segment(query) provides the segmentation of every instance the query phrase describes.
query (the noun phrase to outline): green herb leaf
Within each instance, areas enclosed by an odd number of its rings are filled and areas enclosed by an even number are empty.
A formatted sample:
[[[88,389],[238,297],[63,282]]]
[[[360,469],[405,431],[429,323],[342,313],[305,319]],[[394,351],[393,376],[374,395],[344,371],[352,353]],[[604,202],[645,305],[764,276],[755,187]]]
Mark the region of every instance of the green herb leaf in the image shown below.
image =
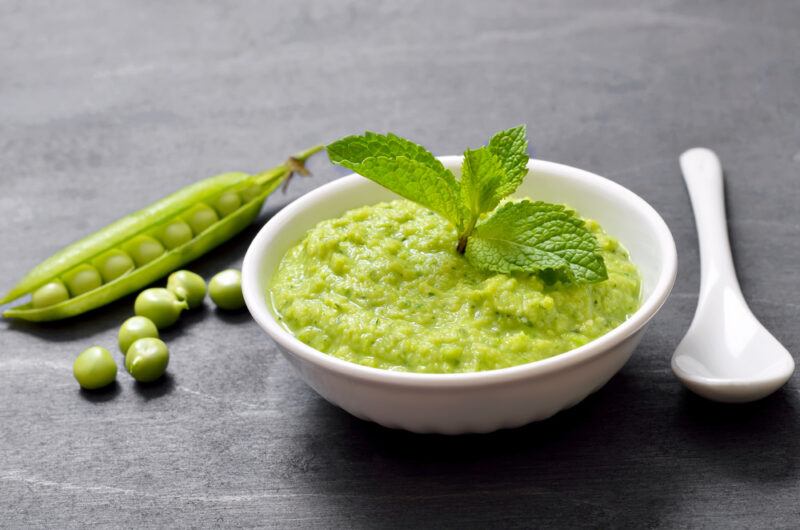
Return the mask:
[[[371,132],[367,132],[363,135],[355,135],[342,138],[326,147],[331,162],[348,168],[361,175],[372,180],[405,198],[416,202],[442,215],[460,231],[465,221],[465,213],[460,200],[459,184],[452,173],[447,169],[425,148],[410,141],[390,133],[386,135]]]
[[[527,163],[529,159],[527,152],[526,127],[523,125],[494,134],[487,146],[474,150],[467,150],[464,154],[460,184],[461,190],[461,198],[468,215],[459,236],[458,250],[463,253],[468,239],[480,215],[497,207],[501,200],[514,192],[527,174]]]
[[[462,166],[462,172],[460,184],[462,201],[471,214],[473,218],[477,218],[479,214],[493,210],[504,196],[499,193],[501,184],[506,180],[506,173],[501,161],[487,146],[478,149],[465,151]]]
[[[608,278],[603,259],[599,252],[596,238],[586,227],[582,220],[560,205],[524,200],[517,202],[508,202],[499,208],[487,219],[477,226],[467,242],[466,257],[476,267],[498,273],[525,272],[552,272],[561,280],[580,284],[600,282]]]
[[[495,194],[502,199],[513,193],[521,183],[528,172],[527,165],[529,158],[527,150],[528,146],[525,124],[510,129],[496,133],[489,142],[488,148],[501,162],[505,171],[504,178],[499,184]]]
[[[392,134],[384,135],[372,132],[343,138],[327,146],[329,158],[334,163],[348,168],[380,184],[405,198],[416,202],[440,214],[454,225],[458,233],[457,252],[466,254],[466,258],[476,267],[498,273],[526,272],[538,273],[544,278],[577,283],[594,283],[607,279],[606,268],[596,240],[580,218],[563,206],[526,200],[506,203],[498,208],[498,204],[517,189],[526,175],[528,162],[526,128],[522,125],[495,134],[487,146],[465,152],[460,181],[423,147]],[[491,211],[480,223],[481,215]]]

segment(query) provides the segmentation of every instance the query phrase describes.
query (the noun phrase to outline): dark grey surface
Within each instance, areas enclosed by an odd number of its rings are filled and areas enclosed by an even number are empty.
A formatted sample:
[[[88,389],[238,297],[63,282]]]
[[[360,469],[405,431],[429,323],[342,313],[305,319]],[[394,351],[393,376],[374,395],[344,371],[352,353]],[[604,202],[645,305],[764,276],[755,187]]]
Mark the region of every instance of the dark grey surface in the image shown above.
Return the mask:
[[[0,3],[1,286],[5,288],[57,248],[197,178],[232,169],[259,170],[298,149],[367,128],[396,131],[447,155],[481,144],[493,131],[525,121],[535,155],[595,171],[629,187],[656,207],[674,232],[681,262],[675,291],[627,366],[605,388],[575,408],[537,425],[491,435],[452,438],[408,435],[361,422],[329,405],[302,384],[247,314],[221,315],[209,307],[165,335],[174,353],[167,382],[141,388],[122,372],[112,393],[82,394],[70,375],[73,357],[91,343],[114,347],[117,325],[132,312],[131,298],[72,321],[43,325],[0,322],[0,526],[77,527],[89,522],[107,526],[387,526],[469,525],[789,527],[800,525],[800,430],[797,376],[778,394],[750,406],[717,406],[699,400],[682,389],[669,371],[669,357],[692,316],[698,283],[698,252],[689,203],[678,172],[677,157],[685,148],[703,144],[718,151],[726,168],[732,239],[742,284],[756,314],[792,352],[800,351],[800,247],[800,6],[799,2],[656,1],[634,8],[631,2],[551,2],[283,2],[189,2]],[[239,263],[256,226],[192,267],[205,275]],[[314,179],[294,182],[289,194],[271,197],[263,217],[340,173],[318,157]]]

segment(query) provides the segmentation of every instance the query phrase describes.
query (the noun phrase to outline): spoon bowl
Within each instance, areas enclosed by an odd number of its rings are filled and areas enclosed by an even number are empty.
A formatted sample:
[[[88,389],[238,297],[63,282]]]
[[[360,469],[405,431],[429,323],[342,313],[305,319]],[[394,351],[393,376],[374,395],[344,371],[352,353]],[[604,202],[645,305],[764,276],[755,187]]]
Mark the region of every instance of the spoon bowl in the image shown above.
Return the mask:
[[[765,397],[784,385],[793,373],[795,364],[791,355],[780,343],[755,317],[743,297],[733,266],[725,218],[722,171],[719,159],[711,150],[694,147],[679,158],[696,218],[701,259],[701,286],[698,304],[692,324],[673,354],[672,370],[685,386],[697,394],[715,401],[731,403],[749,402]]]
[[[685,386],[697,394],[712,400],[723,402],[748,402],[763,398],[782,386],[792,374],[794,369],[794,360],[773,335],[760,324],[749,308],[738,299],[733,292],[722,289],[719,296],[706,298],[702,305],[698,305],[697,316],[673,355],[672,369]]]

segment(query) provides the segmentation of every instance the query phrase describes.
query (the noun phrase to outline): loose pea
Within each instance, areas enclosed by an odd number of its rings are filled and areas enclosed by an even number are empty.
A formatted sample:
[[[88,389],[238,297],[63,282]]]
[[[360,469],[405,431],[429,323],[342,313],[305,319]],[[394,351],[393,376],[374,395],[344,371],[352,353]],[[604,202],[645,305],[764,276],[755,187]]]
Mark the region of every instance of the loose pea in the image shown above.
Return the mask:
[[[207,205],[201,203],[193,209],[187,216],[187,222],[190,226],[194,234],[199,234],[220,220],[216,211]]]
[[[162,329],[175,323],[183,310],[188,308],[188,304],[184,301],[178,299],[174,293],[164,288],[152,288],[142,291],[136,298],[134,307],[134,311],[137,316],[142,316],[148,318],[155,324],[158,329]]]
[[[159,333],[155,324],[148,318],[141,316],[135,316],[126,320],[119,329],[118,336],[118,344],[122,353],[125,354],[133,343],[137,340],[143,338],[159,338]]]
[[[102,285],[102,279],[98,270],[90,265],[86,264],[78,267],[67,273],[64,277],[64,281],[71,295],[74,297],[95,289]]]
[[[241,272],[235,269],[228,269],[217,274],[209,281],[209,295],[216,305],[222,309],[231,310],[239,309],[245,306],[241,286]]]
[[[166,288],[171,291],[180,299],[185,300],[191,310],[192,309],[201,305],[206,294],[207,289],[206,284],[202,277],[188,270],[181,270],[173,273],[168,277],[167,286]]]
[[[106,256],[102,257],[99,263],[99,270],[102,277],[105,282],[109,282],[134,269],[135,265],[131,257],[126,253],[120,250],[115,249]]]
[[[59,281],[54,281],[43,285],[36,290],[32,295],[31,303],[34,308],[41,308],[57,304],[69,299],[69,293],[66,287]]]
[[[242,204],[240,196],[234,192],[223,192],[216,200],[213,205],[215,209],[221,217],[225,217],[238,209]]]
[[[82,387],[89,390],[101,388],[107,386],[115,380],[117,371],[117,365],[112,355],[107,349],[97,346],[93,346],[83,351],[76,359],[73,365],[73,373],[75,378]]]
[[[157,338],[142,338],[137,340],[131,345],[126,354],[125,363],[126,368],[136,381],[143,382],[149,382],[154,381],[163,375],[167,367],[169,360],[169,352],[168,348],[164,342]]]
[[[182,245],[190,241],[193,237],[193,233],[191,227],[185,222],[181,220],[175,220],[166,226],[161,233],[161,241],[167,249],[172,249]]]
[[[163,245],[157,240],[149,236],[142,235],[135,238],[128,246],[130,254],[137,266],[142,266],[162,255],[165,251]]]

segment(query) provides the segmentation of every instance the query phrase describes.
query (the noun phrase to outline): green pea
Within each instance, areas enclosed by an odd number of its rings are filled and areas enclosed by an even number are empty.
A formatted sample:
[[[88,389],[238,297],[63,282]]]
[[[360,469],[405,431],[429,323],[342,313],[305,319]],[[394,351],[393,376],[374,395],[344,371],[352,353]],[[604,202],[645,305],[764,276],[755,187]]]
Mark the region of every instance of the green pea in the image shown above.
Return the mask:
[[[161,340],[157,338],[142,338],[137,340],[131,345],[126,354],[125,361],[126,368],[136,381],[143,382],[149,382],[154,381],[163,375],[168,365],[169,359],[169,350],[165,343]]]
[[[171,250],[192,240],[193,234],[191,227],[185,222],[181,220],[176,220],[166,226],[161,233],[160,239],[166,248]]]
[[[209,281],[209,295],[216,305],[222,309],[230,310],[241,309],[245,305],[241,287],[241,272],[235,269],[228,269],[217,274]]]
[[[141,316],[135,316],[126,320],[119,329],[118,336],[118,344],[122,353],[125,354],[133,343],[137,340],[143,338],[159,338],[159,333],[155,324],[148,318]]]
[[[101,258],[98,267],[100,273],[105,283],[109,282],[134,269],[135,265],[131,257],[126,253],[120,250],[115,249],[111,252]]]
[[[140,267],[161,256],[165,251],[163,245],[157,240],[149,236],[144,235],[134,238],[128,245],[129,251],[136,265]]]
[[[143,291],[137,296],[134,306],[134,311],[137,316],[142,316],[148,318],[155,324],[158,329],[162,329],[175,323],[183,310],[188,308],[188,304],[184,301],[178,299],[174,293],[164,288],[150,288]]]
[[[258,197],[262,190],[261,186],[254,185],[245,189],[240,192],[240,196],[244,204],[251,201]]]
[[[166,288],[171,291],[180,299],[185,300],[191,310],[201,305],[206,294],[207,289],[206,284],[203,278],[197,274],[187,270],[181,270],[173,273],[168,277],[167,286]]]
[[[238,209],[242,204],[240,196],[234,192],[224,192],[216,199],[213,205],[216,211],[219,213],[220,217],[225,217]]]
[[[33,292],[31,300],[32,306],[35,308],[42,308],[60,303],[69,299],[69,293],[64,284],[59,281],[53,281],[43,285]]]
[[[102,279],[98,270],[90,265],[86,264],[80,266],[65,274],[64,281],[71,295],[75,297],[87,292],[94,290],[102,285]]]
[[[219,217],[216,211],[207,205],[201,203],[191,210],[187,216],[186,221],[190,226],[194,234],[199,234],[207,229],[219,221]]]
[[[76,359],[73,365],[73,373],[75,378],[82,388],[91,390],[101,388],[110,384],[115,380],[117,371],[117,365],[112,355],[107,349],[97,346],[93,346],[83,351]]]

